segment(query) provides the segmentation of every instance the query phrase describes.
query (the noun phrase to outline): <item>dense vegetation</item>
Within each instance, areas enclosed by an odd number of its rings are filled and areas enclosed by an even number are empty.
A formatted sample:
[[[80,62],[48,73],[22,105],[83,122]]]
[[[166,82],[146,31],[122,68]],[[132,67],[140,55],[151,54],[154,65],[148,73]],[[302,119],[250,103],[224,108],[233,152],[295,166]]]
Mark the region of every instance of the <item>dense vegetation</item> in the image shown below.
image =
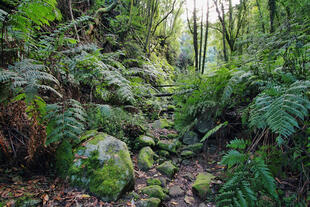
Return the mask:
[[[12,167],[23,165],[31,171],[41,171],[55,167],[55,153],[62,143],[70,143],[70,147],[80,144],[80,135],[87,130],[97,129],[124,141],[133,153],[136,145],[135,139],[147,131],[147,123],[162,118],[169,105],[175,105],[174,122],[180,137],[194,130],[200,120],[207,120],[210,125],[207,131],[198,133],[206,147],[214,141],[218,149],[223,151],[222,165],[227,167],[223,182],[213,201],[218,206],[307,206],[310,202],[310,121],[309,117],[310,103],[310,2],[306,0],[242,0],[235,2],[231,0],[208,0],[202,11],[197,8],[196,1],[166,0],[112,0],[78,0],[0,0],[1,56],[0,67],[0,162]],[[211,9],[216,15],[216,20],[210,19]],[[188,9],[193,2],[194,10]]]

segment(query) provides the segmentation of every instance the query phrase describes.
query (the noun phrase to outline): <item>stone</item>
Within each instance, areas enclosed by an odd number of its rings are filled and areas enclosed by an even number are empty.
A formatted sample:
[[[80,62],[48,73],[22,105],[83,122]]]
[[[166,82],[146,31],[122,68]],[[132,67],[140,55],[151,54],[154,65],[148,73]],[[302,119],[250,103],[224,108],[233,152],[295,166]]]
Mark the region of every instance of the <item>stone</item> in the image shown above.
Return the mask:
[[[190,204],[188,205],[193,205],[195,201],[195,199],[193,197],[189,196],[186,195],[184,199],[185,203]]]
[[[215,176],[209,173],[199,173],[197,177],[196,176],[196,180],[192,186],[193,192],[194,193],[199,196],[202,200],[205,200],[208,194],[209,192],[210,194],[210,184],[212,179],[216,177]]]
[[[169,177],[170,178],[172,178],[177,171],[178,170],[177,167],[174,166],[171,161],[165,161],[165,162],[158,166],[157,169],[159,172]]]
[[[136,205],[138,207],[158,207],[161,202],[162,201],[158,198],[149,198],[147,199],[143,199],[137,202]]]
[[[154,155],[155,153],[153,151],[150,147],[145,147],[141,149],[138,156],[138,166],[141,170],[146,171],[150,169],[153,166],[154,162]]]
[[[98,133],[82,144],[81,146],[74,150],[75,155],[75,159],[68,171],[68,175],[72,185],[88,190],[93,194],[104,201],[115,201],[127,191],[133,189],[134,185],[134,171],[132,161],[126,144],[118,139],[104,133]]]
[[[168,119],[158,119],[160,120],[156,120],[153,124],[152,122],[152,127],[155,129],[164,129],[164,128],[168,129],[173,127],[174,125],[175,124],[171,121],[166,120]]]
[[[155,146],[155,142],[153,138],[152,138],[148,136],[143,135],[139,136],[136,140],[136,145],[141,148],[141,147],[145,147],[148,146],[153,147]]]
[[[159,179],[161,182],[161,186],[164,188],[166,188],[167,184],[167,182],[165,178],[163,177],[159,177]]]
[[[168,111],[175,111],[176,107],[173,105],[168,105],[167,108]]]
[[[160,180],[161,179],[155,178],[150,178],[148,179],[147,180],[147,184],[148,186],[153,185],[160,185],[161,187],[162,183]]]
[[[204,134],[206,133],[213,128],[214,128],[214,121],[213,121],[209,112],[206,112],[202,114],[198,117],[198,120],[195,126],[196,130],[201,133]]]
[[[169,157],[169,155],[170,155],[168,151],[164,150],[160,150],[159,153],[160,156],[165,157]]]
[[[168,152],[176,153],[177,149],[180,147],[181,143],[179,141],[175,140],[160,140],[158,143],[158,147],[163,150],[170,151]]]
[[[191,173],[186,173],[183,177],[188,180],[190,181],[194,181],[195,180],[195,176]]]
[[[188,131],[190,132],[186,132],[183,137],[183,143],[188,144],[186,145],[191,145],[199,143],[200,141],[198,134],[192,131]]]
[[[57,174],[61,177],[64,178],[66,177],[70,166],[72,165],[74,158],[72,151],[72,145],[66,140],[64,140],[59,146],[56,151],[56,161],[55,165]]]
[[[187,159],[185,158],[190,158],[196,155],[195,154],[195,153],[189,150],[184,150],[186,151],[182,151],[181,156],[181,157]]]
[[[185,192],[184,191],[180,186],[176,185],[172,186],[169,188],[169,195],[174,198],[175,197],[183,196]]]
[[[200,153],[202,151],[203,147],[203,143],[195,143],[197,144],[188,145],[184,147],[185,150],[189,150],[194,152],[196,153]]]
[[[163,190],[161,186],[157,185],[150,185],[152,186],[148,186],[141,189],[141,192],[144,194],[148,195],[149,197],[153,197],[157,198],[161,200],[165,200],[167,197],[167,196]]]
[[[166,138],[167,137],[169,139],[174,139],[178,138],[179,135],[177,134],[167,134]]]
[[[200,207],[209,207],[204,203],[200,203],[199,206]]]

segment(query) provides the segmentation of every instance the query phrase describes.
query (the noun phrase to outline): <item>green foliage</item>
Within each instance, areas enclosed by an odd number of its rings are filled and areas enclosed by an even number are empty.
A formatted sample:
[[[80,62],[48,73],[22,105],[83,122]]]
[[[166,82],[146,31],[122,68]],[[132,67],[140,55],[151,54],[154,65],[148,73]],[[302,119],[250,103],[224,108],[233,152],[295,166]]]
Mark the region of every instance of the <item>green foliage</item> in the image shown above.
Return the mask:
[[[273,201],[269,201],[269,206],[275,206],[278,198],[275,182],[267,166],[264,161],[261,157],[257,157],[253,158],[250,153],[245,152],[236,150],[236,148],[245,149],[245,147],[248,143],[244,140],[236,139],[232,141],[228,146],[234,149],[225,154],[221,162],[222,164],[227,165],[230,175],[228,179],[225,183],[220,189],[220,193],[216,198],[218,206],[237,206],[235,207],[243,206],[247,207],[254,206],[260,206],[257,202],[262,198],[260,197],[266,196],[273,199]],[[241,143],[241,147],[237,145]]]
[[[223,122],[225,123],[222,123],[210,130],[206,133],[200,141],[201,142],[203,142],[207,139],[212,135],[217,132],[217,131],[223,127],[227,126],[228,122]]]
[[[296,82],[287,87],[283,86],[274,86],[265,90],[254,99],[253,104],[251,108],[250,115],[250,126],[258,128],[264,128],[268,127],[275,133],[279,134],[278,142],[281,142],[282,138],[286,138],[293,134],[296,130],[296,128],[299,128],[298,119],[303,120],[308,116],[308,111],[310,108],[310,102],[308,98],[305,94],[310,86],[310,81],[296,81]]]
[[[25,59],[22,61],[14,64],[16,65],[10,66],[8,70],[0,70],[0,82],[4,84],[10,84],[10,89],[17,93],[22,92],[26,93],[26,99],[33,100],[34,96],[38,94],[39,90],[46,91],[51,91],[57,95],[61,97],[61,94],[59,93],[52,87],[44,84],[44,82],[50,82],[58,85],[59,83],[57,79],[53,76],[45,71],[48,69],[43,65],[34,60],[30,59]]]
[[[57,142],[64,140],[68,140],[71,142],[79,142],[79,137],[85,129],[85,121],[86,113],[84,109],[81,104],[77,100],[70,99],[65,102],[61,104],[48,104],[46,108],[48,114],[45,116],[45,120],[48,121],[47,132],[47,140],[45,144],[48,145],[52,143]]]

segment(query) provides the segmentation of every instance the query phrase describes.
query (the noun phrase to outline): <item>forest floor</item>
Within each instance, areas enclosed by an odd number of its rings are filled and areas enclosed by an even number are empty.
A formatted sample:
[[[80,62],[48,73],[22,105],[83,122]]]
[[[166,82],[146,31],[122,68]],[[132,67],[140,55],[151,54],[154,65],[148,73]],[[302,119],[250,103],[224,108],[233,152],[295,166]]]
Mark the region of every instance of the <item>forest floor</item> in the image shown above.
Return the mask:
[[[171,179],[157,171],[156,166],[159,164],[155,164],[151,169],[146,172],[140,170],[137,165],[137,154],[133,154],[132,158],[134,165],[136,181],[133,191],[128,193],[116,202],[104,202],[84,191],[71,187],[68,182],[55,176],[53,172],[48,172],[43,175],[33,175],[29,176],[22,167],[18,168],[6,168],[1,165],[0,172],[0,207],[5,206],[11,207],[16,206],[63,206],[67,207],[72,206],[78,207],[79,206],[136,206],[137,198],[143,199],[145,195],[141,194],[140,189],[146,186],[148,178],[158,178],[164,181],[164,188],[167,189],[168,198],[161,203],[161,206],[174,207],[183,207],[190,206],[197,207],[216,206],[211,202],[215,199],[210,197],[203,201],[193,193],[192,186],[198,173],[204,172],[208,172],[218,177],[223,176],[223,166],[218,164],[222,156],[216,152],[212,154],[201,153],[189,159],[180,158],[177,154],[171,155],[168,159],[176,163],[179,169],[177,173]],[[211,190],[216,193],[222,181],[216,180],[211,182]],[[167,133],[167,129],[163,129],[163,131],[156,131],[155,134]]]

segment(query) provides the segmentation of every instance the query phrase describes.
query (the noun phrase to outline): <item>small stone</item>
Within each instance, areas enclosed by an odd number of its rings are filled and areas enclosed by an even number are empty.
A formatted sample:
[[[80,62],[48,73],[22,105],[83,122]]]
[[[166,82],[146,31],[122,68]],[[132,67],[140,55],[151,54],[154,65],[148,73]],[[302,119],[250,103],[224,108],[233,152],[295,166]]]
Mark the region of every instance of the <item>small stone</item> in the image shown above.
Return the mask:
[[[161,186],[157,185],[152,185],[150,186],[145,187],[140,191],[144,194],[149,195],[147,196],[152,197],[159,198],[161,200],[163,200],[167,198],[167,196],[164,192]]]
[[[141,170],[146,171],[150,169],[153,166],[154,162],[154,155],[155,153],[153,151],[150,147],[145,147],[141,149],[138,156],[138,166]]]
[[[168,151],[164,150],[160,150],[159,153],[160,156],[164,157],[168,157],[170,155]]]
[[[195,176],[191,173],[186,173],[183,177],[188,180],[190,181],[194,181],[195,180]]]
[[[181,155],[182,158],[190,158],[194,156],[195,156],[195,152],[194,154],[193,152],[189,150],[186,150],[182,152]]]
[[[180,186],[176,185],[175,185],[169,188],[169,195],[172,197],[176,197],[183,196],[185,192],[184,193],[184,189],[183,191]]]
[[[170,178],[172,178],[177,171],[177,168],[173,165],[171,161],[167,161],[163,163],[157,167],[157,170],[163,174],[169,177]]]
[[[148,186],[153,185],[162,185],[162,182],[157,178],[151,178],[147,179],[147,184]]]
[[[136,144],[140,147],[144,147],[148,146],[152,147],[155,146],[155,142],[153,138],[152,138],[148,136],[143,135],[139,136],[136,140]]]
[[[203,147],[203,143],[197,143],[192,145],[188,145],[183,149],[192,151],[196,153],[200,153],[201,152]]]
[[[158,143],[159,148],[163,150],[170,151],[168,152],[176,153],[177,148],[180,147],[181,143],[179,141],[175,140],[171,141],[172,140],[160,140]]]
[[[195,201],[193,197],[187,196],[186,195],[184,199],[185,203],[186,203],[190,205],[194,204]]]
[[[147,198],[149,199],[144,199],[137,202],[136,205],[138,207],[158,207],[161,201],[159,198]]]
[[[200,207],[206,207],[208,206],[204,203],[200,203],[199,206]]]
[[[161,181],[161,185],[164,189],[166,187],[167,183],[166,179],[163,177],[159,177],[159,180]]]
[[[196,179],[196,180],[192,186],[193,192],[198,195],[201,199],[205,200],[207,195],[210,191],[210,184],[212,179],[216,177],[215,176],[209,173],[199,173]]]

